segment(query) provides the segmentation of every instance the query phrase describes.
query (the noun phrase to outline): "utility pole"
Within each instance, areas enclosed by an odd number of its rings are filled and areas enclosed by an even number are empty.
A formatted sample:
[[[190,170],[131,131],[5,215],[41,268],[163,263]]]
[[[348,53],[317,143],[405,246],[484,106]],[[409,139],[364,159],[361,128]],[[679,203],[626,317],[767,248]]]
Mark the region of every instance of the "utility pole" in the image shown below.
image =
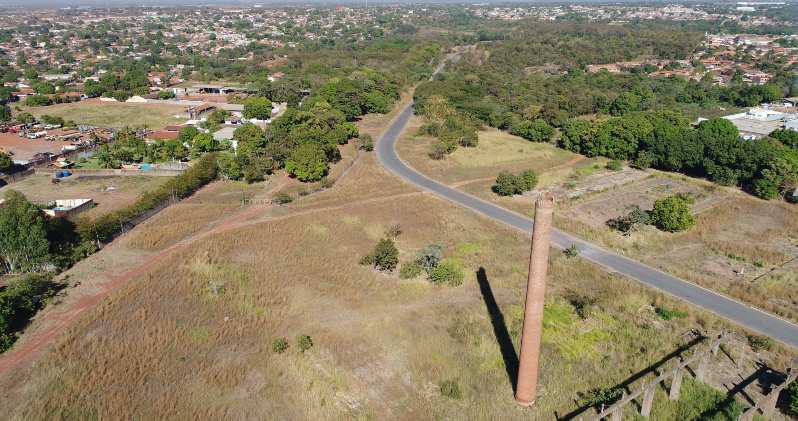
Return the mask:
[[[543,192],[536,202],[528,280],[523,327],[521,339],[520,353],[515,399],[518,404],[524,406],[534,405],[536,398],[539,370],[539,363],[546,281],[550,244],[550,234],[552,225],[554,206],[554,199],[550,192]]]

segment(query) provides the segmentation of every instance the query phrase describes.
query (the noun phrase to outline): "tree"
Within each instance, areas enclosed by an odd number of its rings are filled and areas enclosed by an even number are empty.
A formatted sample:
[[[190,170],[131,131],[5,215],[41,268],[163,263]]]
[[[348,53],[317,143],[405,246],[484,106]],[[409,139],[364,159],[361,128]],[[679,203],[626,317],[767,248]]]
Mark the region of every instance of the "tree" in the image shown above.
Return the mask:
[[[36,121],[35,117],[31,114],[26,112],[22,112],[16,116],[16,120],[18,123],[25,124],[31,124],[35,122]]]
[[[179,131],[177,139],[183,144],[191,146],[194,139],[200,132],[196,127],[192,126],[186,126]]]
[[[690,228],[696,223],[690,208],[690,200],[684,196],[674,195],[655,201],[653,209],[650,213],[650,220],[652,224],[661,230],[671,232],[683,231]]]
[[[0,172],[6,172],[12,168],[14,164],[13,161],[9,155],[5,153],[1,152],[0,153]]]
[[[268,98],[262,97],[252,97],[245,100],[243,114],[244,118],[251,119],[266,120],[271,118],[272,104]]]
[[[105,92],[105,88],[100,82],[89,79],[85,81],[83,93],[88,97],[92,98],[102,96]]]
[[[11,120],[12,116],[11,109],[6,105],[0,105],[0,122],[7,122]]]
[[[197,157],[200,153],[215,151],[218,145],[216,141],[211,134],[207,133],[198,133],[193,139],[191,143],[191,150],[193,155]]]
[[[316,144],[312,143],[306,143],[301,145],[294,151],[286,162],[285,167],[287,171],[301,181],[306,182],[318,181],[327,174],[328,169],[324,150]]]
[[[493,191],[501,196],[511,196],[517,194],[518,190],[516,182],[516,177],[511,173],[507,171],[502,171],[498,175],[495,183],[492,188]]]
[[[118,168],[119,164],[118,162],[112,153],[110,148],[108,144],[103,144],[97,152],[95,156],[97,160],[100,167],[108,169],[113,168]]]
[[[798,131],[790,129],[778,129],[771,133],[769,136],[780,141],[784,145],[794,149],[798,149]]]
[[[40,209],[28,201],[21,193],[11,190],[5,194],[5,201],[0,210],[0,259],[8,272],[24,272],[37,270],[49,260],[49,243],[47,239],[46,223],[45,218]]]
[[[566,122],[563,128],[562,134],[558,142],[560,147],[576,153],[583,153],[587,154],[586,150],[595,148],[587,148],[588,144],[593,142],[596,134],[597,125],[591,121],[585,120],[571,119]]]
[[[384,238],[378,242],[372,253],[366,256],[361,260],[361,264],[370,265],[384,271],[392,271],[397,266],[399,259],[399,252],[393,240],[388,238]]]
[[[534,120],[523,120],[519,122],[511,127],[511,133],[513,134],[534,142],[545,142],[550,140],[555,130],[543,119],[536,119]]]

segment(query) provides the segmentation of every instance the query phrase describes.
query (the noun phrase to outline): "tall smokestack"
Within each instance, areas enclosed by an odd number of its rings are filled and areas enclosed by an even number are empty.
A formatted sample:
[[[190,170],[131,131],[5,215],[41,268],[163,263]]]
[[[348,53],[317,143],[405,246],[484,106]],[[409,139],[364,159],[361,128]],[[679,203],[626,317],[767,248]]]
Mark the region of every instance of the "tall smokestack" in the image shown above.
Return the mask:
[[[543,192],[536,202],[535,220],[533,231],[524,319],[521,341],[519,365],[515,398],[517,403],[524,406],[529,406],[535,403],[537,389],[540,351],[545,293],[550,243],[550,233],[552,224],[554,205],[553,196],[548,192]]]

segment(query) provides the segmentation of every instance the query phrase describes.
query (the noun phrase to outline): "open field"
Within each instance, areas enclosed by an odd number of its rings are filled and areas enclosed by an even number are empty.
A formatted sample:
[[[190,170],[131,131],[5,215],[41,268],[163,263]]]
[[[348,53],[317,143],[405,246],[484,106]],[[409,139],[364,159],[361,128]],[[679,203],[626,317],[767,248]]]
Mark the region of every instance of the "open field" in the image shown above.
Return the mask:
[[[224,182],[212,183],[171,213],[161,213],[67,273],[72,284],[129,270],[135,257],[152,258],[153,250],[175,244],[170,253],[137,271],[130,283],[84,314],[36,364],[0,376],[0,407],[6,408],[9,419],[96,418],[197,419],[550,419],[579,407],[579,393],[619,383],[691,339],[690,329],[723,327],[714,317],[697,312],[667,321],[656,315],[655,308],[688,310],[631,282],[555,251],[552,256],[545,322],[540,401],[527,410],[514,405],[510,379],[520,330],[529,242],[525,236],[426,194],[417,193],[383,171],[368,153],[332,188],[303,197],[287,206],[240,206],[241,184]],[[357,264],[392,224],[402,227],[397,240],[401,261],[411,261],[417,250],[432,242],[444,245],[446,255],[464,268],[465,282],[459,287],[434,287],[423,279],[404,280]],[[155,238],[182,217],[201,229],[177,230],[168,241],[143,249],[136,238]],[[456,381],[462,394],[458,400],[440,395],[443,381]],[[310,334],[315,346],[303,354],[296,349],[296,335]],[[291,345],[285,354],[272,353],[271,342],[285,336]],[[254,185],[249,192],[256,198],[268,197],[267,186]],[[733,373],[718,369],[715,374],[733,379]],[[579,314],[575,303],[590,302]]]
[[[50,175],[33,175],[21,181],[0,188],[0,195],[11,189],[21,192],[30,200],[39,203],[44,203],[58,199],[65,199],[88,198],[94,199],[95,207],[79,215],[95,217],[126,206],[134,202],[141,193],[153,189],[169,179],[165,177],[133,176],[111,177],[86,177],[74,176],[63,178],[59,184],[52,184]]]
[[[437,140],[428,136],[414,136],[423,121],[421,117],[413,116],[403,139],[398,145],[399,155],[419,171],[437,180],[447,183],[455,183],[480,179],[494,179],[501,170],[516,172],[531,169],[539,173],[566,164],[573,160],[583,161],[580,156],[547,144],[529,142],[519,137],[491,128],[487,128],[479,132],[479,142],[477,147],[471,148],[460,147],[453,153],[442,160],[436,161],[428,157],[432,144]]]
[[[74,103],[60,104],[44,107],[30,108],[26,110],[36,116],[47,115],[61,117],[65,120],[70,120],[76,123],[101,127],[118,128],[126,126],[133,127],[146,127],[152,129],[159,128],[172,124],[178,124],[184,122],[186,118],[175,118],[174,116],[185,112],[186,107],[174,105],[104,102],[94,99]]]

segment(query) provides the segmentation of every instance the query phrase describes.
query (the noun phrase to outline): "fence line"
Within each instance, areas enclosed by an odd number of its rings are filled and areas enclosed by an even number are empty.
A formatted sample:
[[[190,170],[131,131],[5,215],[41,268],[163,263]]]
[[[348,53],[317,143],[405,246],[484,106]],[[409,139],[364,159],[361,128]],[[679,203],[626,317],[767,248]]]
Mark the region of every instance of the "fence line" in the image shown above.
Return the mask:
[[[675,367],[666,371],[653,380],[647,383],[627,396],[625,390],[622,399],[609,407],[604,409],[597,415],[589,419],[593,421],[599,421],[608,417],[613,421],[621,421],[623,417],[623,409],[631,402],[642,395],[643,399],[641,404],[640,415],[646,418],[650,415],[656,390],[660,383],[672,377],[673,378],[669,392],[669,400],[679,400],[680,390],[685,369],[690,365],[697,362],[699,364],[694,371],[696,377],[700,380],[704,380],[709,359],[717,355],[720,344],[728,339],[725,334],[720,334],[711,341],[706,349],[695,353],[686,359],[678,358],[682,361],[677,363]]]

